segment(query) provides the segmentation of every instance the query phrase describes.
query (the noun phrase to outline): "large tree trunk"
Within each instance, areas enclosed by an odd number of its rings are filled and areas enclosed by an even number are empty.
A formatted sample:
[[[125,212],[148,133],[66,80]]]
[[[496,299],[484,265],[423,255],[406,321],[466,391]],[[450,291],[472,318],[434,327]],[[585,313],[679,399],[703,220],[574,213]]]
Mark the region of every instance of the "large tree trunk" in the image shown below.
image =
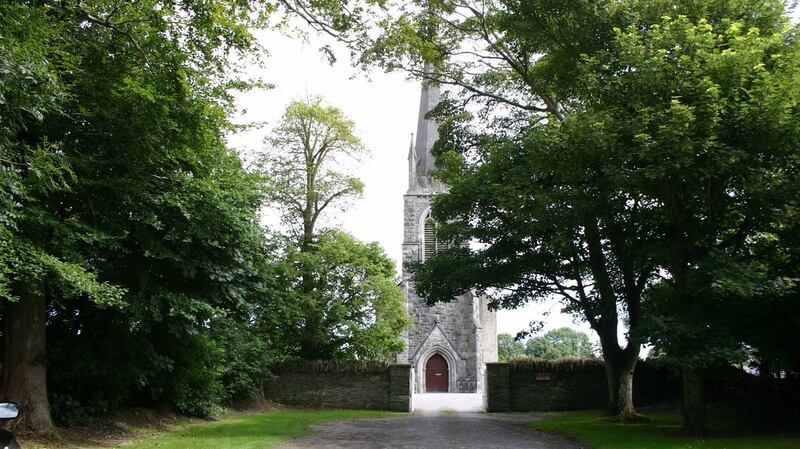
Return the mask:
[[[607,414],[617,416],[622,422],[639,421],[644,418],[636,412],[633,401],[633,377],[639,353],[639,345],[631,346],[625,349],[619,348],[615,334],[598,332],[603,350],[608,389],[608,395]],[[628,342],[629,346],[636,344]]]
[[[611,357],[605,356],[605,367],[608,389],[608,400],[606,409],[606,413],[611,416],[616,415],[619,409],[619,383],[618,381],[619,377],[615,362],[611,362]]]
[[[22,406],[23,415],[16,421],[16,425],[44,435],[56,435],[56,429],[51,418],[47,394],[46,373],[46,352],[45,329],[46,306],[44,294],[39,293],[24,293],[18,301],[7,303],[6,309],[3,360],[3,400],[18,402]]]
[[[620,419],[625,422],[632,421],[638,421],[643,418],[636,412],[633,401],[633,384],[634,372],[638,357],[627,357],[622,364],[618,377],[618,403],[617,414]]]
[[[597,289],[600,295],[600,318],[588,317],[600,339],[606,366],[606,371],[609,388],[609,396],[608,411],[623,421],[642,420],[641,416],[636,414],[633,402],[633,376],[640,349],[640,343],[638,339],[630,337],[624,350],[620,345],[617,334],[618,328],[618,315],[617,308],[618,294],[615,290],[605,254],[598,218],[592,217],[586,221],[585,230],[586,243],[588,248],[590,265]],[[632,264],[626,257],[620,257],[625,286],[622,291],[628,307],[631,335],[633,335],[641,317],[640,298],[641,290],[636,283]],[[611,241],[618,241],[620,236],[611,233]]]
[[[683,386],[683,399],[682,410],[684,421],[684,425],[683,429],[685,433],[694,436],[702,436],[705,432],[705,414],[704,379],[702,372],[697,369],[686,366],[682,368]]]
[[[635,422],[640,421],[644,418],[636,412],[633,400],[633,381],[635,368],[638,358],[638,350],[633,354],[629,354],[628,351],[620,351],[615,357],[606,357],[605,363],[606,367],[607,382],[609,387],[609,400],[607,408],[608,414],[618,417],[622,422]]]

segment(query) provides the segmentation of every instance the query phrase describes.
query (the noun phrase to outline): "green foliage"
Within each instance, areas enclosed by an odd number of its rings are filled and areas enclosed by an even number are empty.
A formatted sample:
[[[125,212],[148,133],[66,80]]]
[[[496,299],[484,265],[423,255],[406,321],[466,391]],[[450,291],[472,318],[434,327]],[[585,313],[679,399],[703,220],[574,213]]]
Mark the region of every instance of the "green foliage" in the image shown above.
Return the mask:
[[[511,334],[498,334],[498,356],[501,361],[509,361],[523,357],[551,360],[561,359],[594,358],[593,349],[588,337],[585,333],[565,327],[549,331],[542,336],[532,337],[525,341],[516,339]]]
[[[776,2],[751,2],[750,7],[765,14],[754,18],[735,2],[717,4],[708,16],[689,10],[687,15],[665,15],[641,30],[632,25],[615,29],[612,50],[586,58],[586,69],[594,74],[586,89],[593,100],[585,120],[601,124],[628,153],[616,163],[627,170],[622,188],[654,201],[649,208],[656,221],[652,227],[662,245],[654,255],[671,277],[649,295],[654,309],[651,336],[678,363],[701,367],[744,360],[746,339],[740,331],[748,325],[738,320],[750,300],[760,300],[762,308],[775,305],[773,319],[780,323],[791,309],[779,298],[795,294],[797,286],[791,274],[775,270],[762,245],[780,247],[781,231],[796,224],[787,219],[797,184],[798,142],[797,114],[800,95],[796,82],[800,74],[795,32],[779,14]],[[624,76],[614,75],[625,66],[629,72]]]
[[[465,288],[510,287],[498,301],[504,307],[552,293],[567,297],[568,309],[583,311],[590,322],[603,307],[593,309],[588,301],[608,287],[597,268],[600,262],[610,265],[611,286],[629,285],[615,294],[626,298],[631,288],[645,288],[661,267],[670,274],[666,283],[680,299],[667,309],[677,311],[683,303],[687,313],[699,318],[686,342],[711,342],[721,329],[700,330],[711,319],[695,303],[717,296],[724,305],[733,296],[784,296],[794,290],[793,276],[779,275],[749,257],[768,239],[781,238],[779,230],[794,226],[792,193],[797,186],[793,168],[797,162],[797,32],[786,22],[781,1],[734,1],[700,2],[631,0],[605,4],[582,2],[565,6],[547,1],[474,11],[461,4],[441,4],[415,17],[420,31],[426,22],[441,31],[427,37],[438,44],[440,62],[463,51],[465,46],[478,45],[482,56],[499,60],[496,65],[450,58],[431,77],[453,81],[486,107],[480,117],[493,117],[484,133],[471,128],[470,118],[458,100],[442,106],[439,112],[445,121],[439,146],[440,176],[454,188],[438,199],[434,212],[456,238],[477,239],[489,245],[481,251],[457,250],[429,263],[418,275],[422,291],[436,301]],[[388,56],[396,65],[426,53],[411,41]],[[553,280],[572,277],[572,282],[591,276],[592,295]],[[591,248],[594,219],[602,246],[581,266],[583,248]],[[660,329],[678,331],[679,313]],[[455,9],[466,12],[455,23],[443,19]],[[728,337],[715,351],[736,341]]]
[[[78,58],[59,47],[60,41],[68,38],[64,24],[49,19],[45,9],[16,4],[0,6],[0,98],[0,118],[3,124],[0,128],[0,239],[4,252],[0,257],[3,267],[0,271],[0,292],[7,299],[17,299],[20,289],[39,293],[44,277],[52,277],[59,288],[68,296],[89,295],[102,303],[118,302],[122,290],[98,281],[88,264],[64,250],[64,244],[50,250],[43,244],[42,233],[70,230],[86,237],[88,232],[74,228],[70,223],[55,223],[41,202],[41,198],[67,190],[74,179],[74,173],[56,138],[38,135],[35,129],[48,115],[61,113],[68,98],[67,87],[60,74],[75,69]],[[16,283],[16,292],[9,287]]]
[[[178,411],[186,415],[207,418],[216,417],[221,411],[219,404],[223,396],[223,388],[220,377],[220,372],[225,368],[218,363],[222,355],[221,351],[216,342],[202,334],[197,334],[185,337],[179,342],[170,342],[171,346],[165,352],[170,364],[171,381],[152,382],[156,391],[163,389],[170,401]]]
[[[593,358],[592,349],[588,335],[582,332],[566,327],[561,328],[549,331],[542,336],[532,337],[526,342],[524,350],[525,355],[536,358],[547,359],[576,358]]]
[[[19,133],[25,131],[31,121],[41,120],[45,114],[58,110],[66,95],[66,90],[58,76],[58,70],[69,70],[74,62],[71,58],[51,54],[52,40],[59,38],[62,31],[58,25],[48,20],[43,10],[32,9],[18,4],[0,4],[0,107],[0,115],[3,119],[3,124],[0,128],[0,211],[0,225],[4,228],[15,228],[15,220],[21,208],[20,200],[25,194],[26,186],[22,183],[28,169],[34,173],[35,181],[39,188],[61,183],[69,172],[58,157],[54,144],[30,142],[18,138]],[[54,164],[47,164],[48,157],[52,160]]]
[[[304,251],[309,250],[318,223],[328,208],[342,210],[346,207],[349,201],[363,194],[363,182],[347,173],[347,163],[356,160],[367,151],[355,133],[355,123],[346,117],[340,109],[325,105],[321,97],[314,97],[306,101],[295,101],[288,106],[280,122],[266,141],[268,148],[260,160],[262,170],[270,181],[270,200],[280,213],[291,236]]]
[[[364,244],[343,231],[330,229],[317,236],[313,252],[295,252],[288,255],[287,260],[293,271],[289,276],[292,283],[287,289],[299,299],[304,320],[297,323],[295,330],[296,341],[310,341],[315,350],[313,358],[303,354],[303,348],[298,348],[300,357],[327,360],[387,360],[403,349],[403,342],[399,337],[410,324],[405,305],[405,297],[397,286],[394,263],[377,243]],[[303,273],[310,273],[311,281],[315,287],[313,292],[303,293]]]
[[[385,362],[366,360],[368,361],[347,360],[345,361],[291,361],[273,365],[273,371],[280,373],[344,373],[356,375],[369,374],[379,374],[386,373],[389,368],[389,364]]]
[[[159,3],[97,0],[77,3],[26,2],[0,6],[0,219],[0,296],[16,301],[22,291],[45,296],[48,306],[48,370],[53,411],[63,422],[77,422],[126,403],[166,404],[186,413],[202,416],[214,415],[221,400],[236,398],[259,386],[258,379],[267,373],[265,358],[275,354],[251,342],[275,345],[278,331],[249,325],[255,316],[272,325],[284,311],[268,294],[270,254],[257,217],[266,190],[262,176],[245,172],[238,156],[225,145],[224,134],[235,128],[226,120],[232,106],[231,88],[249,88],[252,84],[236,79],[236,70],[230,63],[232,55],[256,56],[260,50],[249,32],[270,8],[249,1]]]
[[[522,342],[515,339],[511,334],[502,333],[497,335],[497,345],[498,357],[501,362],[505,362],[524,355],[525,353],[525,346]]]
[[[746,322],[747,313],[761,307],[780,330],[796,324],[797,271],[784,264],[797,250],[796,196],[798,180],[800,64],[797,27],[789,24],[781,0],[724,0],[705,2],[677,0],[641,0],[558,2],[536,0],[504,5],[473,2],[418,3],[418,9],[383,22],[382,33],[364,57],[389,69],[404,67],[415,74],[456,86],[456,93],[435,112],[443,123],[436,148],[439,176],[452,189],[434,199],[433,213],[445,235],[459,241],[480,241],[482,245],[443,252],[414,269],[417,289],[431,302],[446,300],[471,288],[491,292],[496,306],[510,309],[530,300],[559,295],[569,312],[581,314],[599,334],[606,361],[634,360],[640,343],[649,338],[674,362],[690,369],[743,360],[759,352],[752,347],[758,341],[771,361],[791,370],[797,370],[796,340],[784,336],[782,352],[761,336],[773,334]],[[615,327],[624,321],[630,346],[620,349]],[[420,60],[435,64],[430,74],[419,72]]]
[[[254,320],[245,320],[225,318],[215,320],[213,329],[214,340],[220,349],[219,359],[215,363],[219,368],[220,373],[218,378],[222,385],[223,390],[221,396],[226,401],[241,401],[259,397],[264,380],[270,376],[272,364],[286,353],[286,348],[276,345],[278,332],[271,330],[269,322],[258,322],[258,317]],[[258,315],[264,318],[266,314],[278,315],[266,311]]]
[[[547,371],[560,372],[589,371],[602,371],[604,366],[604,362],[596,359],[575,359],[571,358],[553,359],[527,358],[518,358],[510,362],[511,370],[518,371],[549,372]]]
[[[227,120],[233,108],[233,89],[250,89],[261,84],[238,79],[237,60],[258,62],[261,51],[251,33],[276,7],[250,0],[176,2],[96,0],[80,2],[19,2],[0,5],[0,298],[13,302],[26,295],[43,296],[47,305],[48,370],[52,410],[62,422],[77,423],[125,404],[168,405],[184,413],[205,417],[218,414],[220,404],[257,395],[272,363],[297,354],[296,324],[307,318],[309,267],[314,266],[322,324],[317,335],[338,358],[384,359],[402,347],[398,335],[408,326],[402,297],[394,282],[394,266],[376,244],[365,245],[341,233],[315,234],[300,243],[305,250],[319,242],[319,252],[301,252],[267,240],[257,212],[265,202],[307,199],[315,222],[321,212],[361,193],[364,185],[335,164],[362,151],[351,120],[317,100],[291,105],[273,138],[279,169],[299,160],[305,149],[292,144],[292,134],[313,129],[325,136],[316,150],[315,185],[298,197],[291,171],[275,171],[271,177],[246,171],[238,155],[226,146],[225,134],[237,128]],[[334,12],[338,5],[314,5],[344,20],[348,14]],[[0,319],[13,319],[2,306]],[[355,30],[357,25],[340,24],[341,29]]]

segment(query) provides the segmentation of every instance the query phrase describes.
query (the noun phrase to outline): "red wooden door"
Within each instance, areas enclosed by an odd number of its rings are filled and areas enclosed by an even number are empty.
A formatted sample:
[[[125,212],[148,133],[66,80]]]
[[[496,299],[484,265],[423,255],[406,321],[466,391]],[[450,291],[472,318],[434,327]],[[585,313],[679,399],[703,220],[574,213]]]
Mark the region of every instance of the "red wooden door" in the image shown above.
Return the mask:
[[[443,356],[439,354],[435,354],[430,357],[426,364],[426,373],[425,377],[426,383],[426,392],[448,392],[449,380],[449,371],[447,362]]]

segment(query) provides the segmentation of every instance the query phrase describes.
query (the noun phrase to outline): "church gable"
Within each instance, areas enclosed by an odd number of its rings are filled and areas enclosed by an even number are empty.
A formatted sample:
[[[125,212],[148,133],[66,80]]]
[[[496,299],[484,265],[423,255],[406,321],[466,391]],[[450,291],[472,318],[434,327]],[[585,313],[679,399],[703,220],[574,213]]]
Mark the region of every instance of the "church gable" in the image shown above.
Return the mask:
[[[423,339],[410,359],[415,362],[423,358],[427,359],[433,352],[441,352],[445,357],[449,356],[454,361],[459,359],[464,361],[465,357],[461,356],[456,348],[450,341],[442,330],[437,322],[427,336]]]

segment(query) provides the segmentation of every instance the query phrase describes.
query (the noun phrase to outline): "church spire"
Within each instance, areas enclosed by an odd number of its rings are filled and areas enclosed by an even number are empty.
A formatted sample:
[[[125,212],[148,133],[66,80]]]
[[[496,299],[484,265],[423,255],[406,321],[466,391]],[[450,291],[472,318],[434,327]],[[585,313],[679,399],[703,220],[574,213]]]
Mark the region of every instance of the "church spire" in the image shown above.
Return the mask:
[[[438,85],[433,83],[428,80],[423,80],[420,102],[419,114],[417,128],[415,150],[417,162],[416,178],[425,187],[430,186],[430,173],[434,170],[435,164],[434,158],[431,152],[432,146],[438,138],[438,125],[432,120],[426,118],[427,113],[439,103],[440,97],[440,89]],[[427,74],[432,74],[433,70],[432,66],[426,65],[423,71]]]

